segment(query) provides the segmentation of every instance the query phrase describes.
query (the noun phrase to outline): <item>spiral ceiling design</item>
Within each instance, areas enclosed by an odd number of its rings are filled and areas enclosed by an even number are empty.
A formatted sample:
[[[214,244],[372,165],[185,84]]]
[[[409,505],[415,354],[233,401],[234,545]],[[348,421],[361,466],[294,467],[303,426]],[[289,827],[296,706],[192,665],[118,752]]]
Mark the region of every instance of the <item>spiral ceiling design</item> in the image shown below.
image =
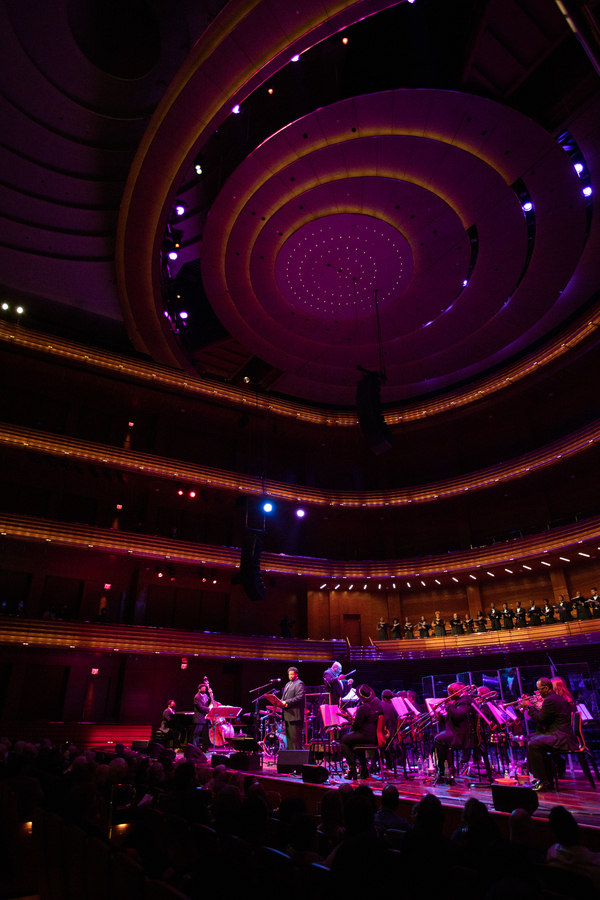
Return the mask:
[[[387,402],[451,386],[513,355],[530,341],[570,280],[581,256],[586,230],[585,198],[570,158],[547,132],[523,115],[487,99],[447,91],[401,90],[354,98],[319,110],[279,131],[247,157],[224,186],[211,211],[202,246],[203,281],[214,310],[229,332],[243,345],[284,372],[276,387],[285,393],[323,402],[352,402],[358,366],[379,369],[377,311],[388,383],[383,396]],[[533,204],[535,230],[528,229],[522,194]],[[473,266],[473,242],[479,251]]]

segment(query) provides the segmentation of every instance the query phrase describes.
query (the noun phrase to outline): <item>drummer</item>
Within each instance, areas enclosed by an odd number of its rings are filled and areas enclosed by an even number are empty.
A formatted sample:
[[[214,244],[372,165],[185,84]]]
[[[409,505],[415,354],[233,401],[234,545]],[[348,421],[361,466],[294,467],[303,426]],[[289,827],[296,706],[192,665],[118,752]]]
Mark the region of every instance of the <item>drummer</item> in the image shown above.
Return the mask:
[[[326,669],[323,676],[324,685],[331,696],[332,705],[341,705],[342,700],[348,692],[353,683],[353,679],[347,679],[342,677],[342,666],[338,661],[334,661],[330,668]]]

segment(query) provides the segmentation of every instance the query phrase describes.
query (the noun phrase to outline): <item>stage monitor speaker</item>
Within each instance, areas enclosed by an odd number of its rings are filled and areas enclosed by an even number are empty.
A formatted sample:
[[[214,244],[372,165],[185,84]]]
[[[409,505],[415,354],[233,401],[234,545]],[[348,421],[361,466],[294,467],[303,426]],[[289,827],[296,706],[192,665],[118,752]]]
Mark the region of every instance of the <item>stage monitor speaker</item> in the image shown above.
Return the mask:
[[[260,560],[264,542],[254,533],[247,533],[243,540],[241,554],[240,579],[245,592],[249,599],[253,601],[261,600],[266,596],[267,590],[261,575]]]
[[[134,740],[131,744],[131,751],[141,753],[148,751],[149,745],[149,740]]]
[[[301,772],[303,766],[308,766],[310,762],[309,759],[310,750],[281,750],[278,755],[277,762],[277,770],[278,774],[288,774],[294,772]]]
[[[325,766],[313,765],[303,765],[301,771],[303,782],[313,784],[324,784],[328,779],[329,775],[329,771]]]
[[[214,768],[219,765],[225,765],[227,768],[229,765],[229,756],[221,754],[215,752],[212,756],[210,762],[210,767]]]
[[[513,786],[492,784],[492,797],[495,810],[510,813],[516,809],[525,809],[531,816],[538,809],[539,802],[537,793],[531,788],[527,786]]]
[[[363,372],[363,378],[357,383],[356,401],[357,415],[362,433],[371,450],[378,455],[390,449],[394,442],[394,436],[386,425],[381,406],[380,392],[381,388],[381,379],[378,373]]]
[[[229,757],[228,768],[238,771],[253,772],[262,770],[262,756],[258,753],[242,753],[234,753]]]
[[[187,744],[184,750],[184,756],[186,760],[190,760],[195,762],[199,764],[206,765],[208,764],[208,760],[205,754],[199,749],[192,744]]]

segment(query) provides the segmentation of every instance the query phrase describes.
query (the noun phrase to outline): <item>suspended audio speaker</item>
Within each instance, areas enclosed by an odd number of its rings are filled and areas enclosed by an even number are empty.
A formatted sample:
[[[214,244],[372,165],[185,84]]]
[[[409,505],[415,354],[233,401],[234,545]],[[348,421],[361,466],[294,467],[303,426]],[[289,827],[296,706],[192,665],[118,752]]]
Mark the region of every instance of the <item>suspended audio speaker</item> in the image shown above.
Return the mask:
[[[357,387],[356,399],[357,415],[362,433],[369,446],[376,455],[380,454],[391,448],[394,442],[394,437],[386,424],[381,407],[380,393],[381,389],[381,376],[377,373],[369,372],[363,369],[363,378],[358,382]]]
[[[239,579],[249,600],[256,601],[263,599],[267,593],[267,589],[262,579],[260,568],[260,559],[263,547],[263,540],[257,535],[249,532],[245,537],[242,546],[240,573]]]

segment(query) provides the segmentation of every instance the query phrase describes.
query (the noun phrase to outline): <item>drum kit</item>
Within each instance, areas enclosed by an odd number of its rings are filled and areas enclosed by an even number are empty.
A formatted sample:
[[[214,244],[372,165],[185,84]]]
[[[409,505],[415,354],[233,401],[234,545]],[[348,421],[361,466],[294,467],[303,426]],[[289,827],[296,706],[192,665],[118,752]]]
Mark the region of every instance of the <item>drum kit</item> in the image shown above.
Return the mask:
[[[260,742],[266,756],[273,758],[277,756],[279,751],[286,748],[283,720],[281,710],[277,707],[273,705],[268,705],[265,713],[261,715],[260,722]]]

